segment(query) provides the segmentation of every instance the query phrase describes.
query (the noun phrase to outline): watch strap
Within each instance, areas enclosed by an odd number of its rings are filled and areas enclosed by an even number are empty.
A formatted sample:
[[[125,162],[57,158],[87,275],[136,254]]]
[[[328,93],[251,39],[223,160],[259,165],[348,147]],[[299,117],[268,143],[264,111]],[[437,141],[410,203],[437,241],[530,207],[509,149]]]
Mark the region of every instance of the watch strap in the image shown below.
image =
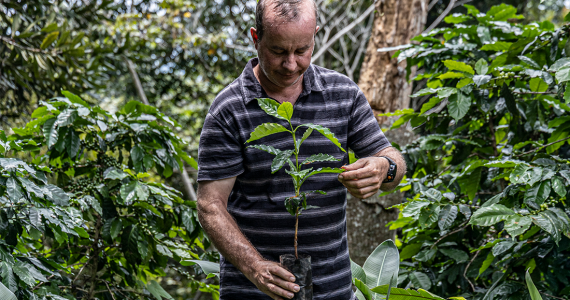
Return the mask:
[[[397,165],[396,164],[391,158],[384,156],[379,156],[379,157],[387,159],[389,163],[389,169],[388,169],[386,177],[383,183],[389,183],[394,181],[396,176],[397,169]]]

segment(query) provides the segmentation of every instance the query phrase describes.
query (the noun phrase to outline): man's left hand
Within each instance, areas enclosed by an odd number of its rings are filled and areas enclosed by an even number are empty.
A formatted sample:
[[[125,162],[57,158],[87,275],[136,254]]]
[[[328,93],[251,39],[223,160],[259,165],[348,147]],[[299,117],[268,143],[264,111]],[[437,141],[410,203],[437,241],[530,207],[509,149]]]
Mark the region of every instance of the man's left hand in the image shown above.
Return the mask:
[[[338,175],[338,179],[348,190],[350,194],[357,198],[364,199],[368,198],[374,195],[379,189],[387,175],[389,167],[389,163],[387,159],[380,157],[369,157],[360,159],[354,163],[343,167],[346,171]]]

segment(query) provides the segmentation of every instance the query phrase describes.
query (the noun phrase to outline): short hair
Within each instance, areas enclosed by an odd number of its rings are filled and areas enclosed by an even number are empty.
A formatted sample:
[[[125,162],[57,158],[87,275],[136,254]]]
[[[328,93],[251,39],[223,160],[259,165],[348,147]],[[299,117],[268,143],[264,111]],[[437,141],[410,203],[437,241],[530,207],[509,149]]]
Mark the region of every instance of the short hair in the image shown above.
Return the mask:
[[[290,18],[293,22],[299,18],[299,6],[305,1],[311,1],[315,12],[315,18],[317,22],[319,15],[317,5],[315,0],[270,0],[275,3],[273,8],[276,12],[277,16],[281,17]],[[266,6],[266,0],[259,0],[257,4],[255,17],[256,19],[256,27],[258,39],[261,39],[263,35],[264,29],[263,19],[264,17]]]

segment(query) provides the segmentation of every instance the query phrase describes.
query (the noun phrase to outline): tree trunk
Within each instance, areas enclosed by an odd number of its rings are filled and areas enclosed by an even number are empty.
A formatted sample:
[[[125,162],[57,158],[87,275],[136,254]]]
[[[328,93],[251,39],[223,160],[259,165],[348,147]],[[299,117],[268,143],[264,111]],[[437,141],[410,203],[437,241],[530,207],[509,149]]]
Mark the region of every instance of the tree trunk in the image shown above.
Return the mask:
[[[412,86],[406,80],[406,61],[398,64],[396,59],[391,58],[395,51],[385,52],[378,52],[377,49],[410,44],[410,39],[422,32],[425,26],[428,4],[428,0],[377,0],[376,5],[375,20],[362,67],[359,81],[359,85],[369,102],[375,114],[391,112],[409,107],[411,90]],[[402,195],[398,193],[381,198],[376,196],[360,201],[349,196],[347,209],[348,231],[348,240],[351,257],[356,263],[363,264],[366,258],[380,243],[387,239],[395,239],[395,232],[387,229],[386,224],[398,217],[398,211],[386,209],[402,201]],[[389,140],[403,146],[413,140],[413,134],[403,129],[385,132]],[[376,117],[383,128],[394,120],[383,117]]]

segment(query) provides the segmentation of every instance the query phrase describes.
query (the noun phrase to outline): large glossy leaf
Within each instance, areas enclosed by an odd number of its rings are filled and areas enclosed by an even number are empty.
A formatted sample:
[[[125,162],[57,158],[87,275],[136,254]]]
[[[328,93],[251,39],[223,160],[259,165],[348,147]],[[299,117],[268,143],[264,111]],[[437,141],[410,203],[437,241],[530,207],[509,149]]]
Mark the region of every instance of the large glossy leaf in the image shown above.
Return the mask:
[[[18,284],[17,279],[14,274],[13,271],[12,266],[14,265],[8,263],[7,261],[4,261],[0,263],[0,274],[2,277],[2,282],[10,291],[15,292],[18,290]]]
[[[392,283],[392,286],[396,286],[397,283],[394,282],[397,278],[399,270],[399,265],[400,261],[399,257],[399,253],[397,248],[393,241],[387,240],[378,246],[366,260],[363,266],[363,269],[366,275],[366,285],[371,289],[378,286]],[[376,294],[373,299],[377,299]]]
[[[320,168],[313,171],[306,175],[302,182],[303,182],[308,178],[314,175],[325,173],[343,173],[344,171],[344,169],[338,168],[332,168],[327,167],[323,168]]]
[[[535,209],[541,208],[540,207],[549,196],[551,191],[550,181],[544,181],[540,183],[535,185],[528,190],[525,194],[524,199],[524,203]]]
[[[561,233],[563,229],[563,224],[557,219],[558,217],[553,213],[549,211],[543,211],[536,215],[530,216],[534,224],[538,226],[543,230],[550,234],[556,243],[560,242],[561,237]]]
[[[467,95],[466,95],[461,92],[459,92],[449,97],[449,102],[448,106],[449,115],[455,119],[455,120],[459,120],[463,118],[468,112],[471,105],[471,98]]]
[[[146,287],[149,292],[158,300],[162,300],[163,298],[165,299],[174,300],[174,298],[160,286],[160,284],[153,280],[152,280]]]
[[[301,139],[296,142],[296,152],[299,153],[300,146],[301,146],[304,141],[308,138],[313,131],[313,129],[311,128],[307,128],[307,129],[304,133]]]
[[[277,111],[278,115],[282,117],[288,121],[290,121],[292,117],[293,113],[293,105],[289,102],[284,102],[279,106]]]
[[[351,259],[351,271],[352,277],[353,279],[357,279],[364,283],[366,283],[366,275],[362,267],[353,261]]]
[[[276,156],[273,160],[271,167],[271,170],[272,174],[273,174],[281,169],[290,159],[291,155],[293,155],[294,150],[288,150],[278,153]]]
[[[480,59],[479,59],[475,65],[475,69],[479,75],[486,75],[488,71],[488,64],[486,60],[482,58]]]
[[[42,42],[41,46],[40,44],[40,49],[44,50],[45,49],[51,45],[54,41],[56,41],[59,35],[59,31],[55,31],[48,34],[47,35]]]
[[[281,125],[276,123],[264,123],[258,126],[257,126],[255,130],[250,135],[250,139],[245,142],[248,143],[262,138],[273,134],[284,132],[291,132]]]
[[[11,177],[7,179],[6,184],[6,192],[11,202],[18,203],[23,196],[23,191],[20,185],[17,180],[12,177]]]
[[[515,213],[512,209],[508,208],[503,205],[499,204],[495,204],[490,206],[482,208],[474,212],[469,223],[474,225],[489,226],[493,225],[508,218],[510,216],[515,215]]]
[[[268,114],[274,117],[284,120],[289,120],[285,117],[280,115],[278,112],[280,105],[278,102],[272,99],[268,98],[259,98],[257,99],[259,107],[263,110]]]
[[[327,154],[321,154],[323,153],[319,154],[312,155],[306,159],[302,162],[303,165],[312,163],[317,162],[328,162],[341,161],[341,159],[337,159],[331,155]]]
[[[310,124],[304,124],[300,126],[302,126],[310,128],[315,130],[319,132],[327,138],[332,142],[344,152],[346,152],[342,147],[340,143],[333,133],[328,128],[318,125],[312,124],[308,123]]]
[[[202,269],[205,274],[214,274],[219,277],[220,269],[220,265],[217,263],[212,262],[208,261],[196,260],[186,260],[188,261],[184,261],[185,265],[191,265],[198,264]]]
[[[514,237],[522,234],[527,230],[529,229],[532,223],[532,219],[531,218],[527,216],[512,215],[508,217],[507,217],[504,224],[504,227],[508,234]]]
[[[354,278],[353,281],[354,284],[361,296],[366,300],[370,300],[374,299],[373,293],[370,290],[370,289],[365,283],[358,279]]]
[[[249,147],[264,151],[274,155],[279,155],[277,154],[281,153],[281,150],[275,148],[271,146],[265,145],[250,145],[252,146],[247,146]]]
[[[412,272],[409,276],[410,280],[415,288],[421,289],[428,290],[431,288],[432,284],[430,279],[426,274],[419,272]]]
[[[438,223],[440,230],[444,230],[448,229],[452,225],[456,218],[458,213],[458,210],[457,206],[453,205],[447,205],[440,211]]]
[[[551,179],[551,186],[554,191],[561,197],[563,197],[566,195],[567,191],[564,184],[562,179],[560,177],[556,176]]]
[[[542,298],[539,292],[533,282],[529,272],[527,269],[525,276],[525,280],[532,300],[542,300]]]
[[[50,148],[54,145],[55,145],[58,139],[58,134],[56,120],[55,118],[51,118],[46,121],[43,126],[43,130],[44,136],[46,139],[46,145]]]
[[[391,288],[390,292],[390,296],[389,300],[444,300],[444,299],[425,290],[421,289],[417,290],[397,288]],[[379,286],[371,290],[381,295],[386,295],[389,289],[389,285],[385,285]]]
[[[13,292],[8,289],[5,285],[0,282],[0,299],[7,300],[17,300],[17,298]]]
[[[427,201],[412,201],[407,204],[407,205],[402,212],[403,216],[406,217],[412,217],[416,219],[419,218],[419,215],[422,208],[431,204]]]
[[[444,60],[443,62],[444,64],[449,70],[454,71],[459,71],[474,75],[475,73],[472,67],[462,62],[451,60]]]

